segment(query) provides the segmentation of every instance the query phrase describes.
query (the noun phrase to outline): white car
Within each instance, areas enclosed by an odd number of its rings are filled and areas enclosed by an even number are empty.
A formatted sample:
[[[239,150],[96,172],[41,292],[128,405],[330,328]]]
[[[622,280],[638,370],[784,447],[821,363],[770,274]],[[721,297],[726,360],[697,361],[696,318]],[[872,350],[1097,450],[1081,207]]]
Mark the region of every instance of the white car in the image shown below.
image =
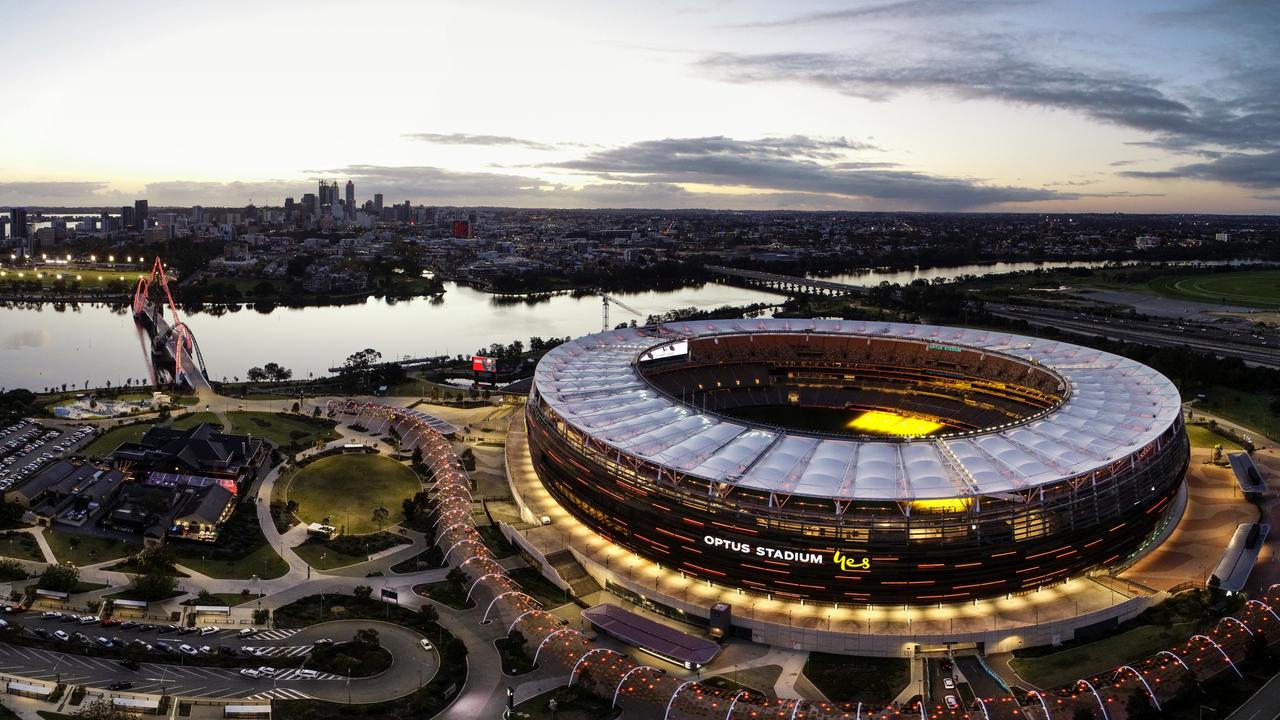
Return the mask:
[[[216,626],[206,626],[199,631],[200,636],[206,636],[215,634],[220,632],[220,628]]]
[[[958,701],[954,695],[946,695],[944,699],[946,705],[948,709],[956,709],[959,705]]]
[[[63,613],[55,611],[46,611],[41,613],[41,619],[61,619]]]
[[[236,635],[240,638],[245,638],[254,635],[256,632],[256,630],[252,628],[245,628],[240,630]]]
[[[955,683],[953,679],[949,677],[945,677],[943,681],[944,688],[949,689],[954,689]]]
[[[242,676],[258,679],[261,675],[259,671],[255,669],[251,668],[245,668],[239,671]]]
[[[62,630],[58,630],[54,632],[54,637],[61,641],[65,642],[70,640],[70,635],[66,632]]]
[[[179,651],[184,654],[193,656],[198,654],[198,650],[190,645],[184,644],[179,647]]]
[[[420,645],[423,650],[427,651],[431,651],[434,649],[430,641],[424,638],[420,640]]]
[[[276,669],[272,667],[268,666],[261,666],[256,670],[259,674],[265,677],[273,677],[276,673]]]
[[[295,678],[308,679],[314,679],[318,677],[317,671],[310,669],[298,669],[295,674]]]

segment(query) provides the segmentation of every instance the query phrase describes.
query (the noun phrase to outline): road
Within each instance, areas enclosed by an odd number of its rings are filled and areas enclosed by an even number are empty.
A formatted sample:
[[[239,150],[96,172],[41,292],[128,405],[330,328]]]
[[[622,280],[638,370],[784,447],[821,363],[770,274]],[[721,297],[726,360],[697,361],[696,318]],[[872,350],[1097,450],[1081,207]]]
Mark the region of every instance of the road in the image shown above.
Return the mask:
[[[424,650],[419,644],[422,637],[402,626],[371,620],[334,621],[299,630],[265,630],[241,639],[233,629],[205,635],[89,625],[40,619],[36,614],[18,618],[9,615],[11,622],[22,623],[28,636],[35,628],[83,633],[92,640],[100,636],[131,642],[137,638],[153,644],[208,646],[217,654],[219,646],[261,652],[250,665],[282,668],[274,678],[251,678],[239,675],[239,668],[201,667],[199,658],[153,650],[137,672],[129,670],[114,659],[58,651],[69,644],[52,639],[37,647],[0,643],[0,673],[47,681],[60,681],[99,690],[124,679],[135,684],[122,694],[144,693],[203,698],[305,699],[365,703],[392,699],[408,694],[430,680],[440,665],[437,652]],[[351,679],[332,673],[320,673],[315,677],[302,677],[298,670],[306,667],[314,641],[325,638],[343,642],[365,627],[378,630],[380,645],[391,653],[392,663],[388,670],[372,677]]]
[[[1276,368],[1280,368],[1280,352],[1276,348],[1237,341],[1220,335],[1207,336],[1208,330],[1199,331],[1189,328],[1205,326],[1188,326],[1183,330],[1171,324],[1165,327],[1157,323],[1075,314],[1071,312],[995,304],[988,304],[987,309],[997,317],[1022,320],[1034,326],[1057,328],[1065,332],[1162,347],[1187,348],[1221,357],[1239,358],[1249,365]]]
[[[1274,676],[1232,714],[1228,716],[1228,720],[1275,720],[1280,717],[1280,675]],[[1217,713],[1207,715],[1211,718],[1217,718]]]

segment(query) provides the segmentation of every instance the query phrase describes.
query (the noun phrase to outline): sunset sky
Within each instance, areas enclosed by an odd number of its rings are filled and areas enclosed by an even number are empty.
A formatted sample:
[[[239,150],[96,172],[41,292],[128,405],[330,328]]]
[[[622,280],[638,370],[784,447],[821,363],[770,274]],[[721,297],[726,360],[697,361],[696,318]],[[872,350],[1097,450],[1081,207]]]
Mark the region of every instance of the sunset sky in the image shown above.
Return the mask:
[[[862,0],[853,2],[412,0],[404,2],[30,2],[3,0],[5,112],[0,113],[0,205],[118,205],[143,196],[158,205],[272,205],[314,190],[316,179],[354,180],[360,201],[382,191],[388,202],[539,207],[674,207],[989,211],[1280,212],[1280,2],[1236,0],[1100,1],[1086,0]]]

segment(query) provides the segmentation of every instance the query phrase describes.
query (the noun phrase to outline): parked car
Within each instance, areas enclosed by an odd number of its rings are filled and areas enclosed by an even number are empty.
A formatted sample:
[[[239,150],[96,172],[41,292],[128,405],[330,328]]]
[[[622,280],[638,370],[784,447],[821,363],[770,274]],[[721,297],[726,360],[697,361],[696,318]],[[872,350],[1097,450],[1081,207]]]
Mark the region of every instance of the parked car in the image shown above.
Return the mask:
[[[220,628],[216,626],[205,626],[198,631],[201,636],[207,636],[215,634],[220,632]]]
[[[259,674],[265,677],[273,677],[276,673],[276,669],[268,666],[262,666],[257,669]]]
[[[133,683],[128,681],[118,681],[107,686],[107,689],[113,691],[126,690],[133,687]]]
[[[61,641],[65,642],[70,640],[70,635],[66,632],[62,630],[58,630],[53,633],[55,638]]]
[[[256,679],[260,677],[260,673],[256,669],[250,668],[245,668],[240,670],[240,674],[243,676]]]
[[[314,679],[319,676],[317,671],[310,669],[298,669],[295,674],[295,678],[308,679]]]
[[[185,644],[183,644],[179,647],[179,651],[184,654],[193,656],[198,654],[198,650],[192,646]]]

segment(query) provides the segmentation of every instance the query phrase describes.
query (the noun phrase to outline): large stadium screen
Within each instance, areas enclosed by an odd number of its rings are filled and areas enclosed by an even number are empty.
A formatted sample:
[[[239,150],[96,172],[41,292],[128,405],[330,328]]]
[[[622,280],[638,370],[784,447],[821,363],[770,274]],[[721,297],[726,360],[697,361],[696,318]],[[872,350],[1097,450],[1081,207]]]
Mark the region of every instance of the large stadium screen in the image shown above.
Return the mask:
[[[688,355],[688,341],[682,340],[677,342],[652,349],[641,356],[641,362],[656,360],[684,355]]]
[[[472,366],[473,372],[496,373],[496,358],[477,356],[473,356],[473,364]]]

